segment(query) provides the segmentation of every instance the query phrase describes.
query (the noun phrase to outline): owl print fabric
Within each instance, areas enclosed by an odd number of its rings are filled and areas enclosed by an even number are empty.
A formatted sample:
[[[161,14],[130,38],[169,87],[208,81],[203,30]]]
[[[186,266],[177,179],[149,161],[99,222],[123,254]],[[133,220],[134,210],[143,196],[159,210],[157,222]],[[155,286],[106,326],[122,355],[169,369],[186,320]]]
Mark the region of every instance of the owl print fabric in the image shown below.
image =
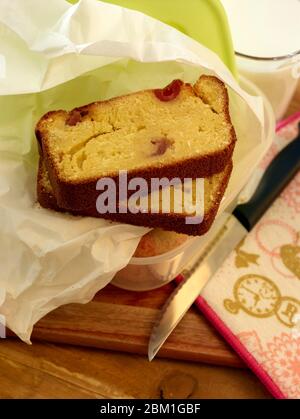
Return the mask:
[[[276,398],[300,398],[300,172],[272,206],[255,228],[239,246],[230,255],[226,261],[206,287],[197,303],[199,307],[265,384]],[[300,114],[293,117],[290,123],[282,128],[278,133],[281,138],[274,143],[260,168],[263,172],[276,153],[297,135]]]

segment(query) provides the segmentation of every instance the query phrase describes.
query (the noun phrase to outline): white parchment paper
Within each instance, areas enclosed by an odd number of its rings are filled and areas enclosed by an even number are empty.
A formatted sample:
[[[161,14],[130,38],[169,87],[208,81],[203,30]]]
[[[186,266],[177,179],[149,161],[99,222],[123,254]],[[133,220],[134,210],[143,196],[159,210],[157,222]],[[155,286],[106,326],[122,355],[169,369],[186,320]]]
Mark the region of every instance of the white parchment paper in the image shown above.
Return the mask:
[[[74,6],[62,0],[41,1],[37,0],[1,0],[0,10],[0,240],[0,313],[6,317],[7,326],[25,341],[29,343],[33,325],[48,312],[63,304],[74,302],[87,303],[96,292],[108,284],[116,272],[128,264],[141,238],[148,230],[143,228],[112,223],[102,220],[60,214],[40,208],[36,204],[36,192],[37,150],[34,135],[34,126],[41,115],[50,110],[61,108],[70,109],[87,103],[146,88],[163,87],[177,77],[187,82],[195,82],[201,73],[215,74],[230,87],[232,116],[239,134],[234,159],[235,168],[231,182],[221,207],[226,208],[243,186],[243,176],[248,175],[268,145],[264,143],[264,117],[261,99],[250,96],[242,90],[216,55],[178,31],[143,14],[93,0],[83,0]]]

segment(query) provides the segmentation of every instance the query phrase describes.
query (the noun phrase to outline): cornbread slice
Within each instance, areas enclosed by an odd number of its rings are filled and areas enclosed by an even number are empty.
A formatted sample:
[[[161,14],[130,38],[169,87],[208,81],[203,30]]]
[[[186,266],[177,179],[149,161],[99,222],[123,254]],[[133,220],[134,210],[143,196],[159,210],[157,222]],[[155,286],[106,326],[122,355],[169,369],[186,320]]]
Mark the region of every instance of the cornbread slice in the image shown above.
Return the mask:
[[[118,180],[119,170],[127,170],[129,180],[135,177],[142,177],[150,184],[151,178],[194,178],[206,177],[222,172],[231,160],[236,139],[235,132],[230,120],[227,89],[223,83],[215,77],[201,76],[195,85],[185,84],[178,79],[164,89],[143,91],[101,102],[96,102],[68,112],[62,110],[50,112],[43,116],[37,124],[36,134],[58,205],[63,208],[80,210],[95,206],[97,197],[96,184],[100,178],[109,177],[115,180],[118,190]]]
[[[38,201],[42,207],[62,212],[69,212],[75,215],[96,217],[134,225],[156,228],[161,228],[167,231],[172,231],[188,235],[200,236],[206,233],[212,225],[228,183],[232,169],[232,162],[230,161],[222,172],[205,179],[204,184],[204,218],[202,224],[186,224],[186,217],[192,214],[181,213],[177,213],[172,210],[174,204],[171,201],[171,212],[167,214],[161,212],[157,213],[145,213],[131,214],[133,213],[122,214],[118,213],[114,214],[99,214],[95,206],[81,210],[68,210],[58,205],[49,178],[45,162],[40,158],[38,174],[37,189],[37,193]],[[192,186],[195,187],[195,181]],[[149,200],[152,198],[149,194]]]

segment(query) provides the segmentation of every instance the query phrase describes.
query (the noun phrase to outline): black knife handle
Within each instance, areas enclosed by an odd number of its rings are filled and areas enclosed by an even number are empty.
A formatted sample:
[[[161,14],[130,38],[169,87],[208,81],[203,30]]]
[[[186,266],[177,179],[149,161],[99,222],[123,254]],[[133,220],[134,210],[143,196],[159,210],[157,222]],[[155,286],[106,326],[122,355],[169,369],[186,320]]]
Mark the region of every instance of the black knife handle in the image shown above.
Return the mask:
[[[251,200],[245,204],[238,205],[233,213],[234,215],[249,232],[252,229],[283,190],[297,173],[300,169],[300,132],[298,137],[287,146],[276,156],[267,169],[262,178]]]

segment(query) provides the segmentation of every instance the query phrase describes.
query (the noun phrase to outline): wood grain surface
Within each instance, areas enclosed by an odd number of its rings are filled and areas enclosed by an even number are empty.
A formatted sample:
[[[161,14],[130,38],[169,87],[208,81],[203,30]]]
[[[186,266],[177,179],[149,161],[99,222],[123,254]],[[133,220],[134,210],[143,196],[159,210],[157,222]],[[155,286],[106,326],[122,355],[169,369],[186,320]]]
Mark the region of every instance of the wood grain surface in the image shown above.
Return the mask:
[[[41,320],[34,328],[33,339],[100,348],[146,355],[149,337],[153,326],[159,315],[161,306],[173,290],[174,285],[170,284],[155,291],[139,293],[124,291],[112,286],[108,286],[97,294],[93,301],[85,305],[75,304],[66,305],[52,312]],[[236,355],[200,313],[197,309],[192,308],[187,314],[166,342],[158,355],[163,357],[239,367],[243,365]]]
[[[31,347],[15,339],[2,339],[0,343],[0,398],[115,398],[119,397],[140,398],[158,398],[165,396],[200,398],[271,398],[255,376],[249,370],[208,365],[198,362],[188,362],[179,360],[157,359],[149,363],[145,356],[117,352],[69,345],[35,342]],[[117,332],[123,329],[118,320],[118,309],[128,320],[128,316],[135,325],[139,323],[137,318],[140,307],[145,308],[147,313],[142,332],[139,325],[134,334],[134,348],[138,342],[140,354],[145,352],[144,330],[149,329],[159,305],[163,303],[170,289],[166,288],[157,293],[154,306],[149,301],[149,293],[142,293],[138,299],[135,293],[125,298],[126,302],[111,287],[104,293],[99,293],[91,304],[96,311],[89,314],[94,320],[101,314],[107,315],[108,307],[117,306],[110,314]],[[77,321],[89,331],[97,332],[98,324],[89,325],[91,319],[85,320],[87,305],[74,308],[74,304],[62,308],[51,314],[37,325],[35,332],[36,338],[44,338],[43,333],[47,335],[47,339],[51,339],[49,329],[54,333],[63,328],[62,334],[69,335]],[[191,310],[181,324],[186,328],[199,326],[197,338],[193,338],[195,353],[199,340],[203,346],[200,330],[205,322],[195,310]],[[178,329],[166,344],[165,353],[169,358],[175,354],[177,339],[182,342],[187,331]],[[211,334],[205,345],[210,345],[222,353],[221,341],[213,330],[206,324],[206,333]],[[300,85],[288,111],[288,115],[300,110]],[[223,351],[227,353],[228,363],[235,365],[236,360],[223,341]],[[116,336],[106,328],[106,337],[111,345]],[[82,344],[77,334],[73,343]],[[101,329],[105,327],[105,321],[101,319]],[[118,346],[122,338],[121,333],[117,339]],[[207,357],[206,362],[218,362]],[[183,389],[178,383],[186,383]],[[53,324],[53,315],[57,323]],[[181,353],[185,352],[181,347]]]
[[[196,387],[190,397],[195,398],[266,398],[270,397],[252,373],[247,370],[241,370],[234,368],[215,367],[198,363],[157,359],[151,363],[144,357],[132,354],[114,353],[110,351],[96,350],[65,345],[57,345],[37,342],[30,346],[12,339],[1,342],[0,349],[0,398],[7,398],[160,398],[164,389],[169,396],[173,394],[184,397],[185,389],[178,388],[187,375],[195,381]]]

